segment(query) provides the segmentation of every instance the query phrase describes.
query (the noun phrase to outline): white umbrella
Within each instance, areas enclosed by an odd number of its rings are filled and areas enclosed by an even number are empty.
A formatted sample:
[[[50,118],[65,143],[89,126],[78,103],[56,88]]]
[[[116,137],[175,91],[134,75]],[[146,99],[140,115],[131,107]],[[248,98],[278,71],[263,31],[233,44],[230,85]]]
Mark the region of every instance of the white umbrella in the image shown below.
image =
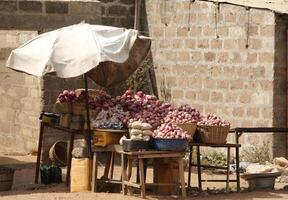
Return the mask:
[[[111,86],[116,84],[128,77],[132,72],[136,70],[139,65],[149,52],[151,41],[147,38],[139,36],[137,30],[97,25],[92,25],[84,23],[69,26],[39,35],[16,49],[12,51],[7,61],[7,67],[15,70],[22,71],[35,76],[42,76],[47,73],[56,72],[56,75],[63,78],[68,78],[80,76],[89,72],[89,76],[97,83],[103,86]],[[88,97],[86,103],[88,122],[88,130],[90,130],[89,124]],[[88,89],[87,82],[87,78],[85,75],[85,84],[86,94]],[[90,152],[90,138],[88,142]]]

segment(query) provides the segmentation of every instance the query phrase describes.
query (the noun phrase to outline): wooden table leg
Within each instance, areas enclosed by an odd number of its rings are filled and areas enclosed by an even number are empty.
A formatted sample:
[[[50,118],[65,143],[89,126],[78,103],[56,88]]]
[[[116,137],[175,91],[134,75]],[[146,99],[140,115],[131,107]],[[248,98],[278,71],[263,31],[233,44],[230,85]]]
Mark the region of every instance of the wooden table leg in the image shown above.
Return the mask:
[[[182,194],[182,198],[185,199],[186,197],[186,190],[185,185],[184,170],[183,159],[181,158],[178,159],[179,167],[179,172],[181,187]]]
[[[94,152],[93,155],[93,161],[92,176],[92,181],[91,186],[92,192],[97,192],[97,179],[98,167],[97,152]]]
[[[110,167],[110,179],[113,179],[114,167],[115,156],[115,152],[112,152],[111,156]]]
[[[230,175],[230,147],[227,147],[227,168],[226,183],[226,191],[229,192],[229,183],[230,179],[229,181]]]
[[[201,171],[201,167],[200,152],[200,148],[201,147],[197,146],[197,163],[198,177],[198,183],[199,191],[202,192],[202,184]]]
[[[105,165],[104,173],[103,177],[106,179],[108,179],[109,171],[111,162],[112,152],[107,152],[107,157]]]
[[[41,156],[42,146],[43,135],[44,129],[45,124],[42,121],[40,124],[40,130],[38,144],[37,159],[36,164],[35,179],[35,184],[39,183],[38,182],[39,175],[40,163]]]
[[[236,153],[235,151],[236,155],[236,173],[237,187],[237,192],[240,192],[240,176],[239,161],[239,147],[234,148],[236,149]]]
[[[146,196],[146,192],[145,194],[146,190],[145,185],[144,168],[143,159],[139,159],[139,168],[140,180],[141,190],[141,194],[142,198],[145,198]]]
[[[121,168],[122,176],[121,174],[122,178],[122,191],[123,195],[126,195],[127,193],[126,187],[124,181],[128,180],[127,179],[127,176],[125,162],[125,155],[123,154],[121,154]]]
[[[67,169],[66,182],[66,186],[69,186],[70,182],[70,178],[71,166],[72,156],[72,152],[74,144],[74,138],[75,134],[72,130],[72,132],[70,132],[70,139],[68,152]]]
[[[191,186],[191,172],[192,164],[192,160],[193,146],[190,146],[189,156],[189,160],[188,175],[188,188],[192,187]]]
[[[132,173],[132,159],[129,159],[127,165],[128,172],[127,173],[127,180],[130,180]]]

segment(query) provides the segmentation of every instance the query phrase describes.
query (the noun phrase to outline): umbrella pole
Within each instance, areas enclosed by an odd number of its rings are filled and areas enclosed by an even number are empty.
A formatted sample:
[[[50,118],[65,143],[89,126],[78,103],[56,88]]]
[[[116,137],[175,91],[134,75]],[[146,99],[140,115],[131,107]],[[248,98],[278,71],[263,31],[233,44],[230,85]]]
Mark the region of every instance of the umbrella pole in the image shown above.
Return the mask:
[[[86,120],[87,126],[86,141],[88,148],[87,147],[88,153],[88,158],[92,159],[91,144],[91,130],[90,123],[89,106],[89,102],[88,85],[87,74],[84,74],[85,93],[86,95],[85,94],[86,99],[85,97],[86,110],[86,114],[87,122]]]

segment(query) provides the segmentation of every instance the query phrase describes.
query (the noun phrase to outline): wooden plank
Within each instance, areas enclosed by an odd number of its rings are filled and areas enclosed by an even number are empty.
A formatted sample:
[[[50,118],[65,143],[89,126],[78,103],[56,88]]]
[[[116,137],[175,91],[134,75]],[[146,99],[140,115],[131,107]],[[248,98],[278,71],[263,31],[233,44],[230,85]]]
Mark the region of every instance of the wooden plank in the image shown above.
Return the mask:
[[[136,187],[134,188],[139,188],[140,190],[141,186],[141,185],[137,183],[126,181],[124,181],[124,184],[127,186]]]
[[[152,154],[140,155],[142,154],[138,155],[139,160],[140,159],[142,159],[146,158],[144,159],[155,158],[172,158],[183,157],[186,155],[183,153],[168,153],[166,154]]]
[[[284,133],[288,132],[288,128],[280,127],[235,127],[237,128],[230,129],[229,132],[240,132],[255,133],[259,133],[276,132],[284,132]]]
[[[144,176],[144,168],[143,159],[139,159],[139,164],[140,178],[141,190],[141,194],[142,198],[145,198],[146,196],[145,179]]]
[[[208,169],[210,168],[211,169],[225,169],[226,171],[227,167],[225,166],[226,167],[222,166],[216,166],[204,165],[200,165],[200,167]],[[193,164],[190,166],[197,166],[198,168],[198,164]]]
[[[220,180],[217,179],[213,179],[215,180],[208,179],[210,180],[201,180],[201,182],[227,182],[226,178],[225,180],[223,179],[224,180],[220,179],[222,180],[218,179]],[[228,180],[231,182],[237,182],[237,180]]]
[[[234,148],[238,147],[241,147],[241,144],[234,144],[230,143],[224,144],[214,144],[198,143],[191,143],[188,145],[193,146],[197,146],[208,147],[219,148],[232,147],[236,147]]]
[[[183,199],[187,198],[186,197],[186,189],[185,185],[184,170],[183,159],[181,158],[178,159],[179,167],[179,174],[181,186],[182,196]]]

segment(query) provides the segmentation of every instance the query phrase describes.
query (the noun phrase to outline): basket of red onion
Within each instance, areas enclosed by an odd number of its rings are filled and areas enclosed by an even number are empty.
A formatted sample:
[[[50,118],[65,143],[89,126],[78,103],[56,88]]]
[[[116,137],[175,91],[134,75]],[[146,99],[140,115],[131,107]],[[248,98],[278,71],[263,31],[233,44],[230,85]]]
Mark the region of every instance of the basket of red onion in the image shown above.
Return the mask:
[[[153,139],[155,149],[157,150],[164,151],[183,151],[187,148],[188,144],[191,139],[191,135],[187,133],[188,132],[184,130],[176,125],[172,123],[167,123],[169,124],[163,124],[156,129],[153,134],[154,141]]]
[[[74,91],[72,91],[64,90],[63,92],[58,95],[56,105],[55,103],[56,109],[56,110],[60,112],[61,113],[72,113],[72,102],[76,97],[76,95]]]
[[[200,142],[204,143],[215,144],[224,144],[226,143],[228,132],[229,134],[230,125],[229,123],[217,116],[213,114],[208,114],[202,118],[200,122],[198,122],[197,131],[198,137],[199,135]]]

